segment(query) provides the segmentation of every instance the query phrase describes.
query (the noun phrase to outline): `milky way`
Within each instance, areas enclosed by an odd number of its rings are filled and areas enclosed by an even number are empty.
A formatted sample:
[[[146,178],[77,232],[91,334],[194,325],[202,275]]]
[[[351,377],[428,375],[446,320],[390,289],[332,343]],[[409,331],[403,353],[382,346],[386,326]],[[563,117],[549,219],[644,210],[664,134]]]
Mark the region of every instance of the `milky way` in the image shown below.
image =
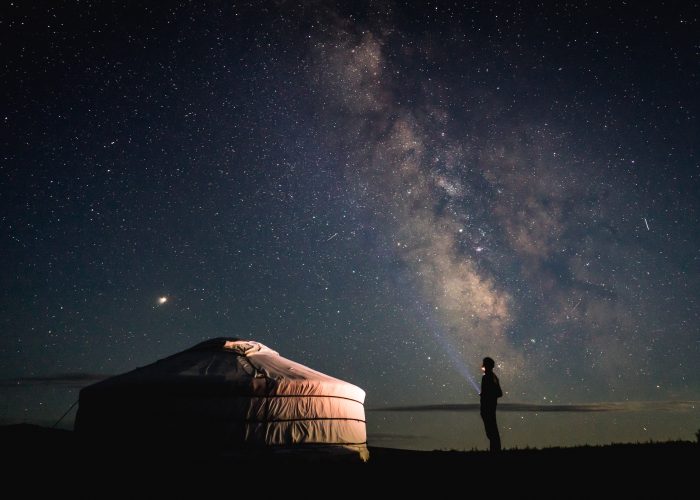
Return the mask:
[[[349,150],[345,162],[350,187],[379,214],[392,253],[405,264],[420,301],[430,304],[431,313],[443,325],[465,361],[487,352],[496,357],[515,394],[528,395],[527,388],[554,366],[565,371],[564,380],[545,380],[542,384],[579,393],[580,383],[617,385],[620,378],[643,378],[657,333],[644,322],[675,323],[668,310],[660,310],[655,298],[644,296],[640,289],[656,256],[648,255],[642,238],[647,211],[636,190],[624,185],[627,168],[634,167],[634,159],[621,174],[605,172],[596,157],[587,157],[572,132],[549,125],[543,117],[493,117],[475,131],[469,115],[489,114],[488,109],[503,106],[496,97],[476,97],[477,107],[460,121],[450,115],[450,104],[435,96],[431,87],[442,87],[438,78],[425,78],[402,70],[415,53],[398,42],[404,50],[389,61],[385,55],[392,45],[392,30],[384,37],[348,23],[337,23],[330,38],[315,45],[314,51],[325,112],[342,116],[342,124],[333,130],[342,148]],[[408,103],[401,102],[401,85],[419,89]],[[454,89],[463,100],[472,101],[474,89]],[[614,376],[616,381],[585,380]],[[692,330],[683,320],[676,326]]]
[[[473,405],[481,357],[494,356],[510,409],[501,420],[505,445],[546,445],[691,437],[698,424],[700,341],[700,264],[698,135],[698,8],[546,6],[381,2],[342,4],[280,2],[258,5],[136,7],[13,6],[4,14],[5,98],[1,195],[3,238],[0,350],[4,421],[54,422],[75,400],[79,383],[135,368],[214,336],[251,337],[289,357],[364,387],[369,408],[402,408],[406,411],[368,413],[369,443],[419,448],[484,446],[479,418],[449,410]],[[544,405],[574,405],[606,411],[537,414]]]

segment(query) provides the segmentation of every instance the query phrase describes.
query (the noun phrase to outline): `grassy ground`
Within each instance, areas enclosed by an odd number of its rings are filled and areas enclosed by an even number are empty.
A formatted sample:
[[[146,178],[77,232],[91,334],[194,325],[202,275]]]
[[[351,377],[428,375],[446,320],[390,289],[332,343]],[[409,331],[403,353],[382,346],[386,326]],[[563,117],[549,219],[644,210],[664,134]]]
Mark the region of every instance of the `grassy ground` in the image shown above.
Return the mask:
[[[69,486],[76,477],[89,493],[95,484],[111,484],[115,488],[171,488],[184,482],[191,486],[202,481],[216,492],[224,492],[229,486],[252,492],[259,488],[291,494],[345,498],[346,493],[353,496],[359,491],[411,497],[481,494],[499,497],[509,492],[527,497],[581,497],[620,495],[624,497],[646,497],[658,494],[678,493],[696,490],[700,460],[700,445],[688,441],[518,450],[508,450],[496,455],[487,452],[417,451],[371,447],[369,463],[332,463],[312,461],[249,459],[224,460],[194,453],[178,454],[175,449],[164,455],[148,450],[132,450],[116,454],[96,446],[80,447],[72,432],[23,425],[0,427],[0,441],[7,477],[52,477],[55,485]],[[44,486],[50,483],[37,480],[32,486]],[[331,496],[328,488],[341,488]]]

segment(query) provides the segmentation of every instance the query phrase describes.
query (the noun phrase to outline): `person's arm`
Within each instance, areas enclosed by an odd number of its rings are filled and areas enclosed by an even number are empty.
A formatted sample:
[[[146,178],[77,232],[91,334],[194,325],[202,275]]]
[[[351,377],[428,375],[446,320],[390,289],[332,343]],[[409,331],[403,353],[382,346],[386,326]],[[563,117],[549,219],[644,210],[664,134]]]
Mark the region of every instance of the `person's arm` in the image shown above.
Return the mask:
[[[485,398],[490,398],[493,393],[493,381],[492,377],[487,374],[487,375],[482,376],[481,395]]]

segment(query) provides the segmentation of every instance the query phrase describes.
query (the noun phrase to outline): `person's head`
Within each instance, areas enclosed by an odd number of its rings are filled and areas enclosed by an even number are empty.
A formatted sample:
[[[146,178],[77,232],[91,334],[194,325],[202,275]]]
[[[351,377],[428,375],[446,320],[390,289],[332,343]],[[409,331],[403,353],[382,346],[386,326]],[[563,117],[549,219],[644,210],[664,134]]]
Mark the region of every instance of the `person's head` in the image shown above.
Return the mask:
[[[484,357],[482,363],[482,371],[488,373],[492,372],[495,365],[495,363],[493,359],[489,357]]]

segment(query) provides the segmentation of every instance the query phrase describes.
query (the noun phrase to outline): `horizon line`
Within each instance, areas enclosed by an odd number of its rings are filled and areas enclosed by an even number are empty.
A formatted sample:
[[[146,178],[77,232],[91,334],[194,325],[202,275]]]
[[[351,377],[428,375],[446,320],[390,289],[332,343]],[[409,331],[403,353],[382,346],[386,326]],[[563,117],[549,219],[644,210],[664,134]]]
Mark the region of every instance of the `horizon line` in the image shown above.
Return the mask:
[[[641,411],[687,411],[700,408],[700,401],[690,400],[668,400],[656,401],[650,400],[648,401],[598,402],[590,403],[552,404],[530,403],[504,403],[498,404],[497,409],[504,412],[533,412],[537,413],[558,412],[583,413],[604,412]],[[479,403],[453,403],[451,404],[437,404],[393,406],[366,409],[367,412],[465,412],[477,411],[481,408]]]

